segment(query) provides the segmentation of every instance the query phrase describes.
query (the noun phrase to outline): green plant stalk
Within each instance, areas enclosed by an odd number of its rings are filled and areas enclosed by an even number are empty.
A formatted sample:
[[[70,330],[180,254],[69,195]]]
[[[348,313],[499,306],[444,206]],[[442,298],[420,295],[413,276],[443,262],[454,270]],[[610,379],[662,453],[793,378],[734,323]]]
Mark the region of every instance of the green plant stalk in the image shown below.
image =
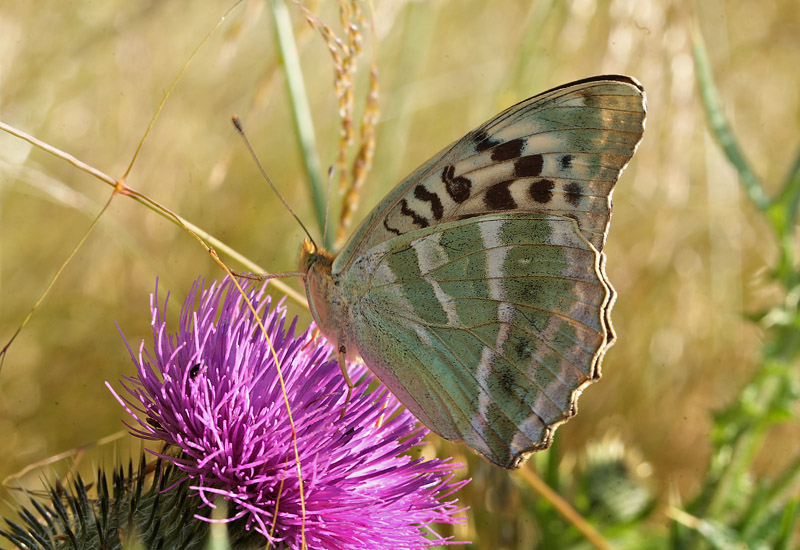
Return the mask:
[[[755,394],[747,398],[748,403],[765,403],[758,411],[747,412],[748,405],[741,400],[726,413],[716,420],[717,425],[728,423],[733,425],[736,432],[715,446],[714,455],[719,457],[726,450],[730,458],[718,467],[712,465],[704,491],[687,507],[687,511],[694,516],[725,523],[731,513],[743,516],[742,522],[748,524],[747,533],[754,533],[760,526],[759,520],[764,519],[769,511],[774,509],[786,495],[785,486],[776,485],[764,496],[762,510],[754,510],[760,504],[749,498],[747,509],[731,510],[732,494],[737,482],[745,477],[763,443],[768,429],[778,421],[771,413],[776,410],[777,400],[781,397],[782,385],[792,373],[792,362],[786,362],[787,358],[774,358],[775,353],[764,349],[764,365],[783,366],[779,370],[763,368],[741,393],[751,391]],[[677,529],[674,538],[676,548],[697,548],[701,546],[702,538],[695,532],[690,533]],[[777,483],[795,483],[800,474],[800,462],[799,456],[797,462],[789,468]],[[794,331],[788,327],[783,327],[789,330],[781,330],[776,338],[779,342]],[[776,345],[776,350],[785,349]],[[752,520],[747,520],[748,516],[753,516]]]
[[[733,513],[742,516],[740,534],[745,542],[748,535],[755,536],[768,516],[786,495],[786,486],[794,486],[800,476],[800,456],[771,487],[748,500],[748,507],[742,510],[730,510],[739,507],[733,498],[732,491],[747,474],[770,426],[780,420],[781,401],[787,395],[786,384],[792,385],[793,365],[800,351],[796,322],[775,327],[773,338],[764,345],[762,352],[763,361],[761,370],[741,393],[743,397],[724,414],[717,417],[715,423],[724,435],[715,445],[714,454],[718,463],[712,463],[704,491],[686,508],[696,517],[724,522]],[[774,230],[782,254],[775,271],[775,278],[783,284],[787,292],[792,292],[800,275],[794,268],[795,241],[793,228],[800,202],[800,154],[796,158],[777,200],[770,201],[757,177],[750,168],[734,136],[722,109],[705,48],[699,33],[695,33],[693,50],[701,95],[712,133],[726,156],[737,171],[739,179],[754,205],[762,211]],[[673,527],[673,545],[678,548],[697,548],[705,544],[700,532]],[[797,315],[795,304],[786,299],[781,309],[785,319],[795,319]],[[785,367],[778,369],[769,369],[769,365]]]
[[[786,506],[782,519],[780,532],[778,535],[778,539],[775,545],[775,550],[790,550],[793,548],[792,543],[797,527],[800,516],[800,501],[797,499],[792,499]]]
[[[732,490],[736,483],[748,470],[754,456],[764,438],[766,429],[758,423],[748,423],[741,427],[731,447],[731,459],[722,469],[709,495],[709,499],[706,506],[692,511],[696,515],[708,518],[723,520],[725,515],[725,506],[729,500]]]
[[[785,180],[779,196],[774,202],[769,212],[775,226],[780,226],[782,236],[780,243],[781,256],[778,271],[779,278],[787,281],[787,288],[791,289],[800,282],[800,274],[794,270],[795,262],[795,241],[793,229],[797,219],[797,213],[800,202],[800,151],[798,151],[793,164]]]
[[[793,226],[797,216],[798,204],[800,204],[800,149],[795,158],[795,160],[787,176],[780,194],[780,200],[787,205],[786,211],[787,213],[787,228]]]
[[[306,91],[290,17],[284,0],[272,0],[271,4],[280,59],[284,68],[292,115],[307,178],[314,204],[315,216],[322,235],[324,229],[326,205],[326,186],[322,178],[321,162],[319,158],[313,121]],[[327,232],[324,246],[330,249],[331,232]]]
[[[766,217],[778,238],[781,254],[776,271],[776,278],[787,281],[787,288],[792,288],[800,278],[800,274],[794,271],[795,255],[795,240],[792,232],[800,202],[800,151],[798,154],[778,198],[774,201],[770,200],[758,178],[752,170],[733,133],[722,107],[722,103],[716,88],[706,49],[699,33],[694,32],[693,52],[700,92],[711,131],[726,156],[738,173],[739,178],[749,197],[758,209],[766,213]]]
[[[785,498],[796,489],[800,481],[800,454],[794,460],[784,471],[781,476],[770,483],[765,489],[763,496],[751,505],[749,513],[743,520],[741,524],[740,529],[746,539],[753,534],[764,519],[772,504],[777,503]]]
[[[750,198],[760,210],[765,211],[769,208],[769,202],[758,180],[751,170],[735,139],[722,109],[705,48],[699,33],[695,33],[693,50],[698,79],[698,84],[711,131],[730,162],[734,165]],[[711,479],[699,497],[689,508],[689,512],[698,517],[719,517],[735,480],[745,470],[750,458],[753,440],[750,426],[741,426],[737,434],[715,449],[715,455],[728,446],[730,453],[730,458],[718,472],[709,472]]]
[[[800,200],[800,152],[799,150],[794,162],[774,203],[776,210],[775,215],[779,216],[778,220],[783,228],[787,228],[792,226],[796,219],[798,204]]]
[[[722,108],[721,101],[717,92],[705,47],[699,32],[694,32],[693,52],[700,92],[708,119],[709,125],[713,135],[718,142],[723,151],[739,175],[740,180],[752,202],[762,211],[767,211],[770,206],[770,201],[757,177],[751,169],[735,138]]]

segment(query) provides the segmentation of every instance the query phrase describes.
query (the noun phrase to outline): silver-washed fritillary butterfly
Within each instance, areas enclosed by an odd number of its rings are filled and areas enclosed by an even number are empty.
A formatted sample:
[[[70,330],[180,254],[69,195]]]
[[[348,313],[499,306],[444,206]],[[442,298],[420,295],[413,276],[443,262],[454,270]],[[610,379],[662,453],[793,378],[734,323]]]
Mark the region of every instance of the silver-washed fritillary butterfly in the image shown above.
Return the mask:
[[[615,339],[609,316],[616,294],[605,275],[603,250],[611,213],[611,196],[616,180],[633,155],[643,135],[646,111],[645,91],[634,78],[612,75],[589,78],[557,87],[511,107],[439,153],[398,185],[367,217],[337,256],[318,250],[307,239],[299,261],[311,310],[321,332],[349,357],[360,355],[367,366],[420,421],[445,439],[463,442],[499,466],[518,469],[530,453],[548,447],[556,428],[576,413],[578,396],[587,385],[600,378],[600,361]]]

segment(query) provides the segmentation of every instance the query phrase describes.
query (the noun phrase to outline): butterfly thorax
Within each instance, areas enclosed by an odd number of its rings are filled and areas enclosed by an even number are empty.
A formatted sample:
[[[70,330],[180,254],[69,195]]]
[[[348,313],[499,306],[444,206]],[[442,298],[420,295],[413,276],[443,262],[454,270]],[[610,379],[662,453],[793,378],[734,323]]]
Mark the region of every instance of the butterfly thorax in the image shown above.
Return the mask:
[[[345,336],[348,332],[349,304],[342,296],[337,277],[332,273],[332,267],[335,256],[329,252],[317,248],[310,240],[306,239],[301,250],[299,270],[306,275],[303,277],[310,311],[320,331],[328,340],[332,344],[338,347],[347,346],[348,356],[352,356],[356,351],[354,346],[348,346]]]

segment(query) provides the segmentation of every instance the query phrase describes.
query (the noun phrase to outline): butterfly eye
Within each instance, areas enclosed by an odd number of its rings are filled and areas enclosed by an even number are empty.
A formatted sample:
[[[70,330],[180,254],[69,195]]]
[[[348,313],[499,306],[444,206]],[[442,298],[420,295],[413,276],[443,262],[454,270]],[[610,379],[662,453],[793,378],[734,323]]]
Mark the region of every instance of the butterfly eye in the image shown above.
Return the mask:
[[[306,238],[303,243],[300,256],[299,265],[299,271],[303,273],[307,273],[313,264],[318,258],[318,251],[315,245],[310,239]]]
[[[201,365],[201,363],[197,363],[190,368],[189,372],[189,376],[191,379],[195,379],[199,373]]]

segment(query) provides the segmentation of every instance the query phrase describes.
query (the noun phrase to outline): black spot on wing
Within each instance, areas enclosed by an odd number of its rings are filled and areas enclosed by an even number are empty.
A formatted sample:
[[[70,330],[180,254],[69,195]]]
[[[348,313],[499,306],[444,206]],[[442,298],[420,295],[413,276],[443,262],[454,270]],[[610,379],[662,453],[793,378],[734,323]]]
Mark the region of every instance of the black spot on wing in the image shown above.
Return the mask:
[[[492,185],[486,192],[484,196],[484,202],[489,209],[494,210],[509,210],[516,209],[517,205],[512,196],[510,190],[510,186],[515,180],[509,180]]]
[[[395,228],[388,225],[388,218],[384,218],[383,225],[386,230],[399,236],[402,234],[399,230]]]
[[[414,197],[422,201],[430,202],[433,217],[437,220],[441,220],[443,213],[443,206],[440,198],[436,193],[430,192],[423,184],[418,184],[414,190]]]
[[[529,189],[529,193],[532,199],[537,202],[542,204],[551,202],[554,186],[553,181],[546,179],[541,179],[530,184]]]
[[[565,186],[564,190],[566,194],[566,200],[573,206],[577,207],[579,204],[583,196],[581,186],[576,182],[571,182]]]
[[[468,178],[461,176],[455,176],[455,169],[453,165],[448,165],[443,170],[441,178],[444,183],[449,196],[455,202],[461,204],[469,198],[471,193],[472,183]]]
[[[519,177],[535,177],[541,174],[543,166],[543,158],[541,154],[537,154],[521,157],[516,161],[514,166],[515,170],[515,175]]]
[[[496,141],[491,139],[488,134],[485,130],[482,129],[477,131],[473,134],[472,139],[473,143],[475,143],[475,149],[478,153],[492,148],[501,143],[500,141]]]
[[[514,350],[514,355],[512,359],[517,360],[514,362],[522,362],[530,359],[533,355],[534,351],[530,345],[528,340],[525,340],[517,338],[515,342],[507,342],[503,349],[510,348]]]
[[[520,157],[525,143],[523,139],[518,138],[498,145],[492,150],[491,157],[492,160],[497,162],[504,161]]]
[[[412,209],[408,207],[408,202],[404,199],[400,202],[401,208],[401,212],[402,214],[411,218],[413,223],[422,228],[428,227],[429,224],[428,220]]]
[[[573,157],[570,153],[561,157],[561,168],[564,170],[571,168],[572,164]]]

